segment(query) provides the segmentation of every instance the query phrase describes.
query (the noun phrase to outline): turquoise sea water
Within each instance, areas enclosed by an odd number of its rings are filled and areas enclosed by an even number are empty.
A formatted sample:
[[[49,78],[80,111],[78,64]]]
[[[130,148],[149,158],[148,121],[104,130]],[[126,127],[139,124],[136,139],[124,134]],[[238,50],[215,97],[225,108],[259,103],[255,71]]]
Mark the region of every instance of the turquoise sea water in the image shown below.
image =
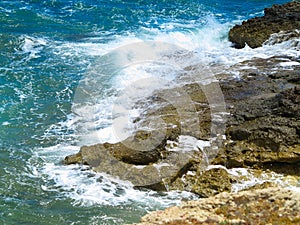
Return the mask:
[[[159,209],[177,203],[182,199],[193,198],[189,193],[174,193],[166,194],[135,190],[130,185],[99,174],[94,174],[80,166],[63,166],[60,161],[67,155],[78,151],[80,145],[97,142],[84,137],[87,131],[81,128],[88,124],[79,121],[72,110],[72,104],[78,83],[90,69],[91,65],[102,56],[116,48],[133,44],[138,41],[161,41],[177,45],[195,52],[205,52],[210,62],[214,61],[226,65],[242,59],[258,56],[286,53],[286,49],[271,52],[263,48],[256,50],[232,50],[227,39],[227,31],[234,25],[250,17],[263,15],[263,9],[272,5],[287,2],[278,0],[218,1],[208,1],[204,0],[190,1],[178,0],[174,1],[164,0],[155,1],[87,0],[78,1],[60,0],[45,1],[41,0],[22,0],[18,1],[0,1],[0,224],[120,224],[138,221],[140,216],[151,210]],[[109,91],[126,84],[129,75],[112,74],[98,83],[101,93],[96,124],[105,141],[110,141],[109,128],[111,123],[109,115],[112,95]],[[136,76],[132,70],[130,76]]]

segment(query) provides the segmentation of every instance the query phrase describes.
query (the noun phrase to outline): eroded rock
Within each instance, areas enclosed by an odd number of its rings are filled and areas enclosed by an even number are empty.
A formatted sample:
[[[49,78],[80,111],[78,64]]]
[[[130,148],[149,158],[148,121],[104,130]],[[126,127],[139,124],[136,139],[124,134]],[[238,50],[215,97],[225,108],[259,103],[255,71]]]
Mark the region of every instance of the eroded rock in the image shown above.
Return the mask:
[[[282,63],[292,59],[280,57],[274,58],[248,61],[236,66],[232,69],[237,69],[246,64],[256,69],[240,70],[241,79],[226,78],[219,83],[222,89],[230,115],[227,119],[227,124],[226,132],[227,140],[219,145],[213,142],[202,150],[189,149],[189,151],[184,151],[185,146],[179,151],[167,150],[170,141],[175,141],[183,134],[194,139],[194,144],[200,139],[208,141],[211,134],[211,110],[203,92],[198,84],[185,84],[182,88],[189,96],[194,105],[186,106],[191,102],[176,102],[177,98],[170,100],[170,96],[175,89],[163,90],[154,94],[152,98],[139,104],[153,104],[152,108],[144,112],[135,122],[139,128],[146,127],[151,130],[137,130],[126,140],[114,144],[108,143],[82,147],[79,153],[66,157],[65,164],[78,163],[90,165],[95,172],[106,172],[110,174],[132,182],[136,187],[149,187],[156,190],[164,190],[175,189],[192,191],[201,195],[200,190],[201,183],[205,184],[206,180],[201,180],[201,174],[206,169],[203,163],[205,157],[214,164],[219,164],[229,167],[242,167],[251,166],[263,168],[280,168],[280,164],[287,168],[286,173],[295,174],[296,167],[300,162],[300,123],[299,84],[300,78],[299,67],[293,66],[294,70],[289,69],[276,71],[269,74],[270,68],[278,67]],[[218,193],[212,188],[212,193]],[[169,98],[170,102],[163,101]],[[181,182],[183,177],[186,182]],[[217,158],[214,152],[218,152]],[[172,106],[171,102],[175,102]]]
[[[177,87],[156,91],[152,96],[137,103],[138,107],[144,107],[149,109],[133,122],[139,129],[133,132],[133,134],[125,140],[115,143],[106,143],[80,147],[80,152],[76,154],[65,157],[65,164],[79,163],[91,166],[93,171],[106,173],[124,180],[132,182],[135,187],[145,187],[157,190],[168,190],[176,179],[184,174],[192,167],[196,168],[201,165],[203,159],[203,153],[196,148],[196,143],[200,138],[208,141],[211,133],[211,111],[206,97],[199,84],[193,83]],[[170,142],[175,142],[174,146],[170,146]],[[147,107],[150,101],[151,107]]]
[[[129,181],[136,187],[148,188],[159,191],[167,191],[172,182],[178,177],[182,176],[194,164],[200,165],[203,158],[202,153],[197,150],[194,145],[186,145],[187,141],[186,139],[191,139],[192,143],[196,143],[197,139],[186,136],[180,136],[177,145],[162,149],[158,146],[151,151],[139,151],[138,149],[134,149],[130,141],[130,148],[121,142],[114,144],[107,143],[81,147],[80,152],[74,155],[68,156],[64,159],[66,164],[77,163],[88,165],[96,172],[106,173],[124,180]],[[161,150],[165,152],[164,157],[151,152],[158,152]],[[140,164],[130,164],[137,161]],[[151,163],[147,160],[151,158]],[[181,139],[185,139],[182,142]]]
[[[262,17],[258,17],[250,19],[240,25],[237,25],[232,28],[229,33],[229,40],[234,43],[235,48],[243,48],[246,44],[252,48],[256,48],[262,46],[262,44],[270,38],[271,34],[278,33],[283,31],[287,31],[285,36],[282,32],[277,39],[281,39],[272,42],[277,43],[295,37],[295,36],[299,38],[300,34],[299,32],[294,32],[294,30],[300,28],[300,2],[296,1],[281,5],[274,5],[270,8],[266,8],[264,11],[265,15]]]
[[[195,201],[184,202],[177,206],[171,207],[161,211],[152,212],[142,217],[141,222],[135,225],[168,225],[209,224],[261,224],[300,224],[300,218],[299,210],[300,206],[300,195],[298,192],[294,192],[276,187],[266,187],[268,188],[254,190],[244,191],[235,194],[224,192],[213,197],[206,198]]]
[[[225,165],[229,167],[260,166],[261,167],[274,163],[293,164],[300,162],[300,138],[299,134],[300,120],[300,106],[299,102],[300,96],[299,91],[300,85],[299,81],[300,75],[300,70],[298,66],[293,66],[294,69],[280,70],[269,73],[269,68],[275,68],[290,59],[278,58],[274,57],[269,59],[252,60],[246,64],[252,66],[256,69],[245,71],[241,71],[241,79],[225,81],[221,83],[222,89],[231,115],[228,119],[226,132],[227,138],[227,142],[220,149],[218,156],[213,163]]]
[[[200,171],[195,182],[192,187],[192,192],[197,194],[201,197],[208,197],[213,196],[222,192],[230,192],[231,190],[231,180],[230,176],[226,170],[222,168],[213,168],[202,172]]]

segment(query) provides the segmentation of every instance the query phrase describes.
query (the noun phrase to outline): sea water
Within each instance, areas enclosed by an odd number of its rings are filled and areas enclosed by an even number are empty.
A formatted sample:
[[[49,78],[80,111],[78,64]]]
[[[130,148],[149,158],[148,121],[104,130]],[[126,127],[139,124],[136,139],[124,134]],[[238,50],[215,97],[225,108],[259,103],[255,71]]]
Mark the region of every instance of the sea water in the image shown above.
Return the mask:
[[[116,114],[112,113],[120,99],[119,94],[141,79],[152,79],[168,81],[174,80],[180,71],[172,66],[143,61],[125,65],[120,70],[106,71],[103,77],[97,73],[97,69],[106,68],[107,56],[112,56],[112,52],[140,43],[148,42],[163,43],[191,52],[197,57],[198,63],[207,65],[218,64],[226,68],[238,62],[256,57],[266,58],[275,55],[299,56],[299,49],[294,48],[287,42],[272,46],[266,45],[257,49],[245,48],[241,50],[233,49],[227,39],[229,29],[243,20],[256,16],[262,16],[264,7],[287,2],[282,0],[258,1],[254,0],[242,1],[208,1],[204,0],[190,1],[178,0],[174,1],[162,0],[139,1],[67,0],[20,0],[16,1],[0,1],[0,200],[0,224],[120,224],[140,221],[139,217],[152,210],[161,209],[184,200],[196,198],[192,193],[182,192],[159,193],[147,190],[136,190],[129,182],[104,174],[97,174],[80,165],[65,166],[61,163],[65,156],[79,151],[80,146],[102,142],[115,142],[119,140],[112,128]],[[95,83],[93,95],[97,100],[84,102],[78,96],[78,87],[86,81]],[[134,86],[136,91],[163,88],[164,83],[158,82],[151,86],[151,82],[145,86]],[[141,111],[133,108],[125,108],[125,116],[136,117]],[[298,62],[287,62],[284,66],[290,66]],[[192,64],[187,57],[185,65]],[[123,110],[118,108],[118,114]]]

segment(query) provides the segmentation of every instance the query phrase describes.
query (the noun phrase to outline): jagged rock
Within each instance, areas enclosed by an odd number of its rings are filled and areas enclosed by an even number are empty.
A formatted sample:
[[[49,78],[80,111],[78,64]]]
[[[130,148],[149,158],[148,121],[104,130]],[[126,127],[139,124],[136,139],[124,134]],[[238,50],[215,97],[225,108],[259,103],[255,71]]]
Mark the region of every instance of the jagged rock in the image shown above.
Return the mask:
[[[156,130],[164,128],[169,140],[173,140],[177,138],[179,134],[192,136],[198,139],[209,139],[211,130],[211,112],[207,98],[202,90],[200,85],[196,83],[189,84],[185,84],[179,87],[164,89],[157,91],[148,99],[139,103],[141,108],[149,108],[145,103],[151,104],[150,110],[148,110],[141,115],[136,123],[138,127],[147,127]]]
[[[300,101],[299,86],[300,72],[299,67],[295,66],[293,70],[280,70],[269,75],[268,68],[278,66],[286,60],[274,57],[269,59],[252,60],[246,64],[256,67],[255,72],[249,71],[242,72],[242,79],[234,80],[229,80],[221,83],[222,89],[226,99],[227,105],[231,115],[228,119],[226,132],[228,139],[225,145],[221,147],[217,158],[214,159],[214,164],[221,164],[230,167],[259,166],[269,165],[273,163],[282,163],[286,166],[286,163],[295,164],[300,162],[300,134],[299,130],[300,126]]]
[[[270,8],[267,8],[264,10],[265,14],[263,17],[258,17],[250,19],[240,25],[234,26],[229,32],[229,40],[234,43],[235,48],[243,48],[246,44],[252,48],[260,47],[266,41],[270,38],[271,34],[278,33],[282,31],[288,31],[288,33],[294,33],[291,35],[287,35],[291,38],[297,36],[299,39],[300,33],[298,32],[294,32],[295,29],[299,29],[300,25],[300,2],[294,1],[295,2],[290,2],[283,5],[274,5]],[[286,35],[283,35],[281,39],[287,40]]]
[[[147,131],[139,130],[132,136],[121,142],[115,143],[116,144],[107,143],[95,145],[93,148],[102,149],[109,152],[115,159],[121,161],[125,163],[136,165],[148,165],[156,162],[163,158],[164,153],[166,152],[165,147],[168,137],[163,136],[157,131],[153,131],[151,132]],[[65,164],[81,163],[90,165],[94,167],[98,165],[90,162],[86,159],[84,155],[89,147],[86,146],[81,149],[79,153],[69,156],[65,158]]]
[[[292,41],[292,47],[299,48],[300,46],[299,38],[300,36],[300,30],[298,29],[295,30],[283,31],[278,32],[280,33],[271,34],[270,38],[263,44],[268,45],[272,45],[280,43],[287,41]]]
[[[262,165],[263,169],[267,169],[273,171],[277,173],[291,175],[299,176],[300,174],[300,163],[266,163]]]
[[[208,197],[213,196],[222,192],[230,192],[231,190],[231,180],[230,176],[226,170],[222,168],[214,168],[201,172],[200,170],[200,173],[195,181],[195,182],[192,187],[192,192],[197,194],[201,197]]]
[[[300,195],[298,192],[294,192],[276,187],[270,187],[268,188],[255,190],[243,191],[235,194],[224,192],[213,197],[206,198],[195,201],[184,202],[177,206],[171,207],[161,211],[152,212],[142,217],[141,222],[135,225],[177,225],[200,224],[209,224],[213,225],[222,224],[255,224],[259,225],[268,224],[300,224],[300,218],[299,210],[300,206]]]
[[[183,176],[179,177],[174,181],[170,184],[170,190],[184,190],[192,192],[196,194],[200,197],[206,197],[213,196],[224,191],[231,191],[231,181],[232,181],[231,177],[228,173],[225,168],[211,168],[207,170],[206,167],[197,166],[199,167],[192,169],[194,168],[189,168],[189,174],[185,173]]]
[[[287,168],[286,173],[297,174],[295,167],[300,161],[300,121],[299,86],[300,74],[297,65],[292,71],[290,68],[269,74],[270,68],[276,67],[282,63],[292,59],[281,57],[275,57],[268,59],[260,59],[244,62],[232,69],[241,68],[245,63],[256,69],[244,71],[240,70],[241,79],[234,79],[228,78],[219,82],[223,92],[230,115],[227,119],[226,140],[224,145],[218,146],[213,142],[201,151],[179,151],[167,150],[170,141],[176,141],[180,135],[188,135],[195,142],[199,139],[208,140],[210,136],[211,116],[211,110],[203,92],[198,84],[186,84],[180,89],[189,94],[190,101],[184,102],[174,94],[175,89],[166,89],[156,93],[146,101],[140,102],[140,106],[153,103],[152,107],[135,120],[137,127],[149,129],[135,131],[132,136],[121,142],[113,144],[107,143],[82,147],[78,154],[67,156],[65,160],[65,164],[78,163],[90,165],[94,171],[105,172],[122,179],[131,181],[136,187],[147,187],[156,190],[185,190],[194,192],[202,195],[197,187],[206,184],[209,188],[209,183],[201,178],[201,173],[206,170],[202,151],[209,160],[213,159],[212,163],[231,167],[258,166],[262,168],[280,168],[280,164]],[[205,193],[217,193],[216,189],[212,188]],[[216,150],[220,153],[214,158]],[[190,102],[194,101],[194,105],[190,106]],[[181,182],[183,177],[186,182]],[[228,188],[230,182],[226,182]],[[164,101],[168,98],[169,102]]]
[[[166,152],[166,148],[160,149],[162,146],[156,146],[151,150],[144,152],[139,150],[141,146],[138,149],[134,149],[134,141],[127,142],[128,146],[126,146],[126,142],[121,142],[114,144],[107,143],[81,147],[80,152],[74,155],[67,156],[64,163],[68,164],[79,163],[91,166],[92,169],[96,172],[106,173],[124,180],[130,181],[135,187],[144,187],[159,191],[166,191],[171,184],[175,179],[183,174],[194,164],[200,164],[203,158],[202,153],[196,150],[194,146],[185,146],[186,140],[182,141],[180,139],[191,138],[195,143],[197,139],[186,136],[180,136],[177,145],[170,147]],[[151,152],[160,152],[161,149],[167,153],[162,157],[157,154]],[[134,162],[140,164],[130,164]]]
[[[79,163],[91,166],[92,169],[97,172],[105,172],[121,179],[131,181],[135,187],[145,187],[157,190],[167,190],[177,178],[182,176],[191,167],[195,165],[201,165],[203,158],[202,153],[194,146],[199,138],[208,140],[210,135],[211,117],[211,112],[205,95],[198,84],[187,84],[180,87],[165,89],[155,92],[150,98],[137,103],[141,107],[150,108],[145,105],[151,103],[151,108],[134,121],[139,130],[135,131],[132,136],[123,141],[114,144],[106,143],[81,147],[80,152],[66,157],[63,163],[68,164]],[[185,141],[189,146],[184,146],[180,141],[183,137],[188,137]],[[176,141],[175,147],[169,147],[169,141]],[[181,96],[183,91],[186,96]]]

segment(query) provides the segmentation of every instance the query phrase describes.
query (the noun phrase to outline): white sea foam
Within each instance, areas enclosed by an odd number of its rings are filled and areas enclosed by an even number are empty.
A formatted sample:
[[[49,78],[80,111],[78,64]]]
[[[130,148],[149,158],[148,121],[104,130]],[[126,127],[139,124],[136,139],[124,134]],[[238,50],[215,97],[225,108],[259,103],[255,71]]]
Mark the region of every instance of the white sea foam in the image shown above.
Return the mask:
[[[46,45],[47,47],[47,40],[43,38],[38,38],[25,35],[27,36],[21,36],[20,38],[22,43],[21,46],[21,51],[24,53],[29,53],[28,58],[27,56],[26,60],[29,60],[40,57],[39,56],[39,54]]]
[[[263,171],[259,173],[259,172],[251,169],[241,168],[234,168],[230,169],[226,169],[228,173],[238,178],[238,182],[234,183],[232,187],[232,191],[235,192],[251,187],[255,185],[264,183],[265,182],[272,182],[284,188],[291,189],[295,191],[300,191],[300,181],[299,177],[293,176],[288,176],[283,174],[279,174],[271,171]]]
[[[79,150],[79,146],[59,145],[61,144],[46,148],[36,149],[34,157],[30,159],[31,176],[42,178],[44,182],[41,185],[41,189],[45,192],[57,192],[57,193],[73,200],[74,205],[88,206],[95,205],[106,205],[115,206],[134,203],[138,206],[150,210],[152,210],[158,207],[165,207],[179,203],[181,199],[192,199],[197,196],[187,192],[171,192],[165,195],[160,195],[154,191],[146,191],[136,190],[131,183],[119,179],[105,174],[96,173],[90,170],[89,166],[75,165],[63,165],[59,163],[65,155],[77,153]]]
[[[283,67],[284,67],[299,66],[300,64],[299,62],[291,61],[287,62],[283,62],[278,64]]]
[[[53,134],[60,135],[61,126],[75,131],[76,135],[71,138],[78,138],[78,147],[69,142],[70,136],[66,135],[62,144],[46,148],[38,149],[36,157],[42,159],[42,163],[37,165],[33,159],[33,165],[32,174],[43,177],[45,183],[40,187],[44,191],[57,191],[74,200],[74,204],[92,205],[90,204],[118,205],[130,202],[140,202],[150,208],[155,205],[168,205],[177,203],[182,198],[193,196],[186,193],[171,193],[163,197],[155,197],[158,193],[135,190],[131,184],[116,179],[103,174],[96,174],[90,171],[87,167],[75,165],[71,166],[64,166],[59,163],[65,156],[78,152],[79,146],[103,142],[116,142],[126,138],[126,129],[123,136],[116,136],[113,124],[118,122],[118,118],[126,121],[127,125],[130,129],[130,120],[139,116],[139,109],[131,108],[139,96],[139,93],[150,95],[153,90],[161,88],[178,75],[181,65],[176,68],[151,62],[142,62],[127,66],[107,77],[96,78],[92,76],[86,76],[87,82],[94,81],[100,88],[92,93],[97,93],[96,101],[78,103],[69,119],[59,124],[55,124],[45,132],[45,137]],[[299,56],[299,50],[291,47],[291,43],[285,42],[273,46],[267,45],[256,49],[246,48],[238,50],[230,47],[230,43],[225,39],[219,38],[228,31],[228,24],[219,24],[212,17],[206,26],[200,29],[188,32],[174,31],[174,24],[164,24],[164,29],[171,29],[170,33],[155,29],[147,30],[139,36],[131,34],[124,36],[120,36],[114,40],[107,43],[86,42],[82,43],[60,42],[33,38],[28,36],[24,37],[22,51],[29,54],[31,58],[38,57],[42,48],[46,46],[63,59],[71,57],[80,57],[78,63],[85,65],[93,65],[87,58],[98,59],[118,48],[142,42],[146,40],[169,43],[192,52],[197,56],[198,63],[202,63],[207,65],[218,64],[225,69],[237,63],[254,58],[265,58],[284,55],[294,57]],[[263,177],[259,179],[253,177],[247,181],[234,185],[234,190],[238,190],[262,181]],[[194,139],[192,144],[188,144],[189,150],[197,145],[201,149],[209,145],[209,142],[200,142]],[[231,169],[230,173],[244,176],[249,174],[243,169]],[[280,65],[285,66],[298,65],[298,62],[287,62]],[[125,97],[132,97],[131,101],[124,105]],[[148,83],[139,83],[139,80],[153,81]],[[123,92],[124,96],[119,94],[125,90],[134,92]],[[196,61],[186,62],[193,65]],[[159,84],[158,80],[163,81]]]
[[[199,143],[201,141],[191,136],[184,135],[180,135],[177,141],[168,141],[168,145],[167,149],[168,151],[179,152],[187,152],[198,151]]]

